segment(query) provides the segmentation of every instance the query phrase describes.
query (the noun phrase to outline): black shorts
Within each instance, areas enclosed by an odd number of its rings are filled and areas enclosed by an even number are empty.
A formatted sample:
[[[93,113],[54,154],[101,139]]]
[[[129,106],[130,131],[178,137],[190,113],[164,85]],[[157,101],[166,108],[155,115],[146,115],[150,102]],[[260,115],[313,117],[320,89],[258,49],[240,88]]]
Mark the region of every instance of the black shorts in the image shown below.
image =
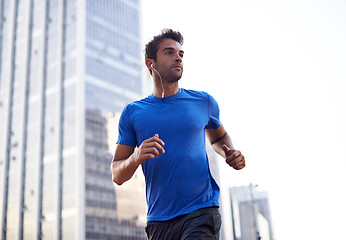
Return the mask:
[[[191,214],[182,215],[166,221],[148,221],[145,229],[147,236],[149,240],[210,240],[219,240],[219,233],[221,225],[221,216],[218,207],[209,207],[196,210],[190,213]]]

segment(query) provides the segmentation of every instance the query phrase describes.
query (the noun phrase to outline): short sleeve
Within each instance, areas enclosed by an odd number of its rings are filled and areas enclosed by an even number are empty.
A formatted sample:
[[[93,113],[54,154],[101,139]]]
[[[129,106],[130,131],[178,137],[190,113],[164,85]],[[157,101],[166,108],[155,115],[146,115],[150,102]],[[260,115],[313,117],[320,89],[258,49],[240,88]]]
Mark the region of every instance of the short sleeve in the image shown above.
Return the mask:
[[[118,129],[118,135],[117,144],[123,144],[127,145],[136,146],[136,135],[135,133],[131,122],[132,122],[131,116],[129,112],[130,111],[129,106],[128,106],[124,108],[120,117]]]
[[[221,125],[221,123],[219,117],[219,107],[217,102],[212,96],[208,94],[208,124],[206,125],[206,129],[216,129],[220,127]]]

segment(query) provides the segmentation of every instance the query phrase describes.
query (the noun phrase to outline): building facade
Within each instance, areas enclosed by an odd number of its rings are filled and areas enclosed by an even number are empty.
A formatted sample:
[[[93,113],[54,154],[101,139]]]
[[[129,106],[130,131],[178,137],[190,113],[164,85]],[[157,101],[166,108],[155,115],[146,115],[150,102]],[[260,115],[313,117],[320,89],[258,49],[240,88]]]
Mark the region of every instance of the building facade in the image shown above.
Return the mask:
[[[258,191],[254,185],[250,184],[249,186],[234,187],[230,188],[230,195],[232,215],[232,224],[233,240],[273,240],[273,231],[270,211],[268,194],[264,191]]]
[[[120,211],[122,199],[114,189],[109,169],[114,147],[108,139],[116,140],[116,134],[111,129],[115,119],[127,103],[142,97],[140,22],[140,0],[0,0],[0,196],[0,239],[146,239],[141,224],[142,215],[127,217]]]

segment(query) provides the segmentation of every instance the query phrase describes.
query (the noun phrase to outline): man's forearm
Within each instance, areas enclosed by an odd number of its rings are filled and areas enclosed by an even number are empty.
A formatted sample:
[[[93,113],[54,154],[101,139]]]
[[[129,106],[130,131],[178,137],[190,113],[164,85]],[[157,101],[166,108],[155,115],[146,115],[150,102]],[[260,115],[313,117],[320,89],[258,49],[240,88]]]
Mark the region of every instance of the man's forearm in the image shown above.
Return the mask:
[[[143,163],[148,159],[158,157],[160,153],[164,153],[165,151],[163,147],[165,143],[160,139],[158,134],[156,134],[150,138],[143,141],[140,146],[136,149],[132,146],[128,145],[118,144],[115,152],[113,161],[111,165],[112,178],[114,182],[120,185],[130,179],[134,174],[139,166]]]
[[[124,160],[113,160],[111,167],[112,179],[116,184],[121,185],[125,182],[129,180],[134,174],[139,166],[139,165],[135,163],[132,158],[132,154],[130,157]]]
[[[233,144],[229,135],[226,132],[226,134],[211,145],[213,148],[215,152],[216,152],[223,157],[226,158],[225,152],[224,151],[222,147],[225,144],[229,149],[233,150],[234,148]]]

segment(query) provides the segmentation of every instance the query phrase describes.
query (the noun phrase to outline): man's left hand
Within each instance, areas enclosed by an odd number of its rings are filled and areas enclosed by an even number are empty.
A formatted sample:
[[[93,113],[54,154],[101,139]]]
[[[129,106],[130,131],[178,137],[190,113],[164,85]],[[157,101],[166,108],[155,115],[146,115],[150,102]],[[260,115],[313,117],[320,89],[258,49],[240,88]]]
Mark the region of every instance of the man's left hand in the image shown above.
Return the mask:
[[[245,159],[241,152],[237,150],[233,149],[231,149],[225,145],[222,146],[224,153],[225,151],[226,160],[225,160],[228,165],[232,167],[236,170],[240,170],[244,168],[245,166]]]

